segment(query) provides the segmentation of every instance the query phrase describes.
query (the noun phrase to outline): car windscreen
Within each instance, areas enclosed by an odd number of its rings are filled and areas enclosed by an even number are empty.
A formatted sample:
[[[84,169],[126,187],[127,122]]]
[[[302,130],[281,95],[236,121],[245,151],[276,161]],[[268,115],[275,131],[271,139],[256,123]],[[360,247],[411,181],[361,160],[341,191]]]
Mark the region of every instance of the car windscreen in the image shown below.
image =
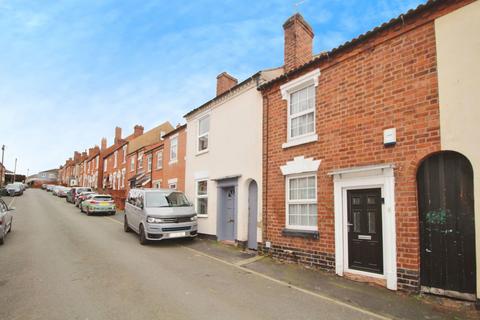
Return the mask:
[[[93,197],[94,200],[101,201],[111,201],[112,199],[111,197],[107,196],[97,196]]]
[[[9,189],[13,189],[17,190],[15,189],[20,189],[20,186],[16,184],[9,184],[4,188]]]
[[[76,191],[76,193],[81,194],[79,193],[85,192],[89,192],[92,190],[89,188],[78,188]]]
[[[182,207],[191,206],[184,194],[180,192],[146,192],[146,207],[152,208],[157,207]]]

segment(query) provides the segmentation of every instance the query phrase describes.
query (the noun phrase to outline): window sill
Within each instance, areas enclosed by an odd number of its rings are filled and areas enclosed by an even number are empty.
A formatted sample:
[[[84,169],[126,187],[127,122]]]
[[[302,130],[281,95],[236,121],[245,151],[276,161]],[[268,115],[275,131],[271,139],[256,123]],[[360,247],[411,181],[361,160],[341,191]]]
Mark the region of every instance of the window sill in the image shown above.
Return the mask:
[[[179,161],[177,160],[173,160],[175,161],[170,161],[168,164],[170,165],[175,164]]]
[[[302,137],[295,139],[290,140],[287,142],[282,144],[282,148],[284,149],[299,145],[300,145],[312,142],[318,141],[318,136],[317,134],[313,134],[311,135],[310,135]]]
[[[200,151],[195,154],[197,156],[199,156],[209,152],[209,150],[207,149]]]
[[[314,230],[300,230],[290,229],[284,228],[282,231],[282,235],[285,236],[295,237],[299,237],[307,239],[319,239],[319,232]]]
[[[198,215],[197,213],[197,218],[208,218],[208,215]]]

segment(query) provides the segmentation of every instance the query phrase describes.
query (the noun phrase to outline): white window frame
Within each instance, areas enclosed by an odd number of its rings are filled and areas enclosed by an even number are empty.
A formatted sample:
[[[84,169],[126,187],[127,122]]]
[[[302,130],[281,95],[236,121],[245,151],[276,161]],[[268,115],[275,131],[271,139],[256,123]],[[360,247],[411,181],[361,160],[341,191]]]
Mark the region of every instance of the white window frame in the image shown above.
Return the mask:
[[[170,139],[170,143],[169,158],[170,156],[169,164],[173,164],[177,162],[178,162],[178,134],[171,136]],[[172,154],[173,146],[175,146],[175,158],[172,158]],[[175,141],[175,144],[173,144],[173,141]]]
[[[105,158],[107,159],[104,159],[104,172],[106,172],[108,167],[109,158]]]
[[[285,185],[285,214],[286,212],[285,221],[285,225],[287,229],[298,230],[314,231],[318,231],[318,204],[317,197],[318,189],[317,174],[312,172],[313,173],[294,174],[286,176]],[[289,225],[289,204],[313,204],[317,205],[317,226],[309,226]],[[294,179],[303,178],[313,177],[315,181],[315,199],[304,199],[290,200],[290,180]]]
[[[178,180],[177,178],[173,178],[168,180],[168,188],[171,189],[177,190],[178,184]],[[171,187],[174,186],[174,188]]]
[[[127,145],[124,145],[122,149],[123,151],[123,163],[125,164],[127,160],[127,153],[126,155],[127,151]]]
[[[114,169],[117,168],[118,160],[118,151],[117,149],[114,153],[114,167],[113,167]]]
[[[281,86],[280,88],[283,99],[287,101],[287,141],[281,145],[283,149],[315,141],[318,141],[318,136],[316,132],[316,88],[318,84],[320,73],[320,69],[316,69],[308,73]],[[291,103],[291,97],[293,93],[304,89],[313,85],[314,86],[315,96],[314,106],[313,110],[314,128],[313,132],[302,135],[301,136],[291,137],[291,123],[292,117],[290,113]],[[308,113],[312,112],[310,108],[309,110],[295,115],[295,118]]]
[[[124,167],[121,171],[121,188],[124,189],[125,187],[126,171],[126,170]]]
[[[130,172],[134,172],[135,170],[135,157],[133,156],[129,159],[131,159],[130,164]]]
[[[98,155],[95,159],[96,163],[96,169],[98,169],[99,163],[99,157]]]
[[[158,151],[157,150],[157,154],[156,169],[162,169],[163,167],[163,149],[162,149]]]
[[[153,153],[152,155],[151,153],[147,155],[147,172],[151,172],[152,170],[152,163]]]
[[[140,169],[144,168],[143,167],[143,156],[144,154],[142,153],[144,152],[138,154],[138,156],[137,161],[138,159],[137,163],[137,167]]]
[[[210,145],[209,137],[210,125],[210,120],[211,122],[210,115],[208,114],[203,116],[197,120],[197,151],[196,149],[197,155],[202,154],[208,152]],[[203,120],[208,119],[209,124],[207,133],[200,134],[200,122]],[[199,150],[200,146],[200,138],[207,136],[207,148],[203,150]]]
[[[195,208],[198,215],[199,216],[204,217],[208,216],[208,190],[209,188],[208,183],[208,179],[197,179],[199,180],[195,180]],[[207,199],[207,213],[205,214],[199,214],[198,207],[198,199],[202,199],[205,198]],[[203,181],[207,182],[207,191],[206,195],[199,195],[198,192],[199,188],[198,187],[199,182],[205,182]]]

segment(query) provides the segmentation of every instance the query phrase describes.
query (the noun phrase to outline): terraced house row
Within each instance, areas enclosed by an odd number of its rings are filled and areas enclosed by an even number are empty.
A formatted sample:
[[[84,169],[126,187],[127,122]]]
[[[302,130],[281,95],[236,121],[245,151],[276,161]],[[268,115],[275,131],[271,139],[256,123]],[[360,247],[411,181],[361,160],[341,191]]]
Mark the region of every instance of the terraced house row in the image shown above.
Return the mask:
[[[333,272],[340,276],[378,284],[392,290],[421,291],[478,301],[480,294],[480,149],[479,144],[480,84],[480,2],[466,0],[441,0],[428,2],[330,51],[317,54],[313,52],[314,31],[299,13],[294,15],[284,23],[284,66],[261,70],[241,82],[227,73],[218,75],[216,97],[185,114],[186,124],[174,128],[167,122],[146,132],[138,125],[127,138],[122,138],[120,129],[116,128],[114,144],[108,147],[106,141],[82,154],[77,153],[61,168],[63,183],[70,185],[87,185],[112,193],[121,204],[128,189],[134,187],[170,188],[185,191],[196,207],[200,233],[219,240],[238,244],[278,258]]]

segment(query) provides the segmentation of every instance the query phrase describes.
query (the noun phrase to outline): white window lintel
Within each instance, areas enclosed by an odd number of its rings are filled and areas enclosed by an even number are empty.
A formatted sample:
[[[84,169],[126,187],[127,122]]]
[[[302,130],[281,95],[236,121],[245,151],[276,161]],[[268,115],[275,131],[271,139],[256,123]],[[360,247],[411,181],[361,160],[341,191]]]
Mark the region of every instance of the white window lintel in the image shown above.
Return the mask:
[[[321,162],[321,160],[315,160],[312,158],[305,158],[303,155],[298,157],[294,157],[293,161],[289,161],[284,165],[280,167],[281,171],[284,176],[289,175],[305,173],[312,172],[317,172]]]
[[[298,90],[310,85],[318,86],[319,79],[320,73],[320,69],[316,69],[302,76],[282,85],[280,88],[283,100],[289,100],[290,94],[291,93]]]

